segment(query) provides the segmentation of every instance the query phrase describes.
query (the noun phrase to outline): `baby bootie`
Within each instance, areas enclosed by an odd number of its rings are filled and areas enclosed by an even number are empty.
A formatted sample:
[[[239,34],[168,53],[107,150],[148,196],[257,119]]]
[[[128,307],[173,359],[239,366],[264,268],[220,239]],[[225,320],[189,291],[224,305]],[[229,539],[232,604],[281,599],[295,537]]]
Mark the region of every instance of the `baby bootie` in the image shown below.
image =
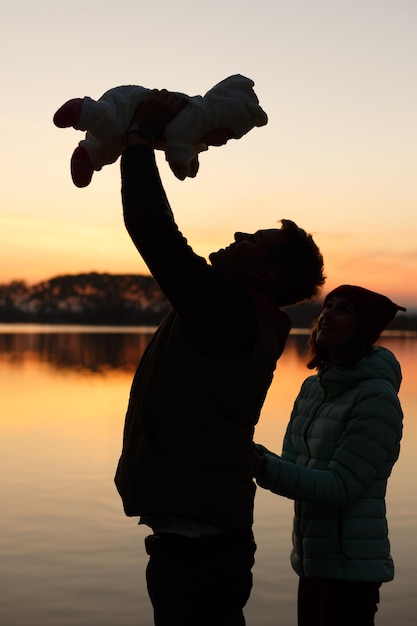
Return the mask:
[[[60,128],[64,128],[73,126],[77,123],[80,116],[83,102],[83,98],[76,98],[68,101],[57,110],[53,118],[53,121],[56,126]]]
[[[88,186],[90,184],[94,170],[93,165],[86,151],[81,147],[77,147],[73,153],[71,160],[71,173],[72,179],[75,185],[80,188]]]

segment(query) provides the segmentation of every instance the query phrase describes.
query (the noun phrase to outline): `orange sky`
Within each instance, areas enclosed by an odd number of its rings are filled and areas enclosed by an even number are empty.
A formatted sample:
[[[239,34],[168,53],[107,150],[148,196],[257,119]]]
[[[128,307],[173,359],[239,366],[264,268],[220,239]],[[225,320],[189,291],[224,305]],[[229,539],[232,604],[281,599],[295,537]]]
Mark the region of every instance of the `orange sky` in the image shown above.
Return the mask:
[[[160,169],[179,227],[200,255],[229,243],[235,230],[251,231],[275,226],[280,217],[292,219],[314,235],[326,258],[327,290],[342,282],[358,283],[383,292],[404,304],[417,306],[417,217],[416,167],[417,53],[417,4],[404,0],[389,4],[373,0],[348,2],[262,0],[256,5],[215,0],[193,10],[191,2],[180,0],[174,4],[165,0],[146,10],[134,0],[124,0],[110,9],[95,1],[86,6],[77,0],[64,20],[50,0],[37,4],[11,5],[2,23],[2,57],[9,59],[2,82],[5,96],[0,103],[3,148],[0,217],[0,282],[21,278],[33,282],[66,272],[146,272],[124,229],[121,214],[119,163],[102,168],[87,189],[75,189],[69,174],[69,158],[83,134],[70,129],[56,129],[51,122],[54,111],[67,99],[87,95],[97,99],[112,86],[131,83],[201,94],[230,74],[241,73],[253,79],[261,105],[270,118],[267,127],[256,128],[240,140],[201,155],[199,172],[195,180],[177,181],[160,155]],[[138,20],[158,27],[138,31]]]

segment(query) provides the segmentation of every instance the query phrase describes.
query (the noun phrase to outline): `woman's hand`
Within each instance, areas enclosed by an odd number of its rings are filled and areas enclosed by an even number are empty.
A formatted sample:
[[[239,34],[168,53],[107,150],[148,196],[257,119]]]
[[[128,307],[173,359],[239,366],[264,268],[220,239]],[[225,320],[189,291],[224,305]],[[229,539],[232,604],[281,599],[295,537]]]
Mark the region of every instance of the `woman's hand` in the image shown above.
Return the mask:
[[[256,478],[261,476],[264,470],[265,466],[265,460],[262,453],[262,449],[253,443],[253,452],[252,456],[253,472],[254,477]]]

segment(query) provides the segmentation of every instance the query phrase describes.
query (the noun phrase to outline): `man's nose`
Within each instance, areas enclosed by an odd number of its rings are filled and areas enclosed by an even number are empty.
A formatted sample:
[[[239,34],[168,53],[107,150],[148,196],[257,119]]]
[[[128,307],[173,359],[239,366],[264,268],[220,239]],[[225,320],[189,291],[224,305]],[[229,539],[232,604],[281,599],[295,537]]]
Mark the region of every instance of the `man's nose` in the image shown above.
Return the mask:
[[[250,236],[246,233],[239,232],[235,232],[234,237],[235,241],[238,242],[246,239]]]

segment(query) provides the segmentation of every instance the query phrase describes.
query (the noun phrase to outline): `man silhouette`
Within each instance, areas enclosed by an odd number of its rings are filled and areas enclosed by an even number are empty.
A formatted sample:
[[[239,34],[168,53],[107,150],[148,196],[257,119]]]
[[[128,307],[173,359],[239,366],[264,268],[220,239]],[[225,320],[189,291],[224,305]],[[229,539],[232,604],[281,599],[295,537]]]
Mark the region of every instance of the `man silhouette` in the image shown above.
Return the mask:
[[[124,217],[127,230],[151,272],[173,307],[158,329],[143,356],[134,377],[125,424],[123,448],[115,480],[127,515],[140,516],[140,522],[149,525],[153,532],[144,542],[150,558],[147,568],[147,583],[156,626],[244,626],[243,608],[250,594],[255,547],[252,531],[254,492],[252,460],[252,436],[278,360],[290,330],[290,320],[280,307],[313,297],[324,281],[322,257],[311,236],[289,220],[282,220],[281,228],[260,230],[253,234],[236,233],[233,244],[209,255],[210,262],[195,254],[177,228],[155,162],[153,145],[162,138],[165,125],[187,104],[163,89],[138,108],[121,162]],[[201,137],[208,143],[230,139],[229,129],[220,129],[212,136]]]

